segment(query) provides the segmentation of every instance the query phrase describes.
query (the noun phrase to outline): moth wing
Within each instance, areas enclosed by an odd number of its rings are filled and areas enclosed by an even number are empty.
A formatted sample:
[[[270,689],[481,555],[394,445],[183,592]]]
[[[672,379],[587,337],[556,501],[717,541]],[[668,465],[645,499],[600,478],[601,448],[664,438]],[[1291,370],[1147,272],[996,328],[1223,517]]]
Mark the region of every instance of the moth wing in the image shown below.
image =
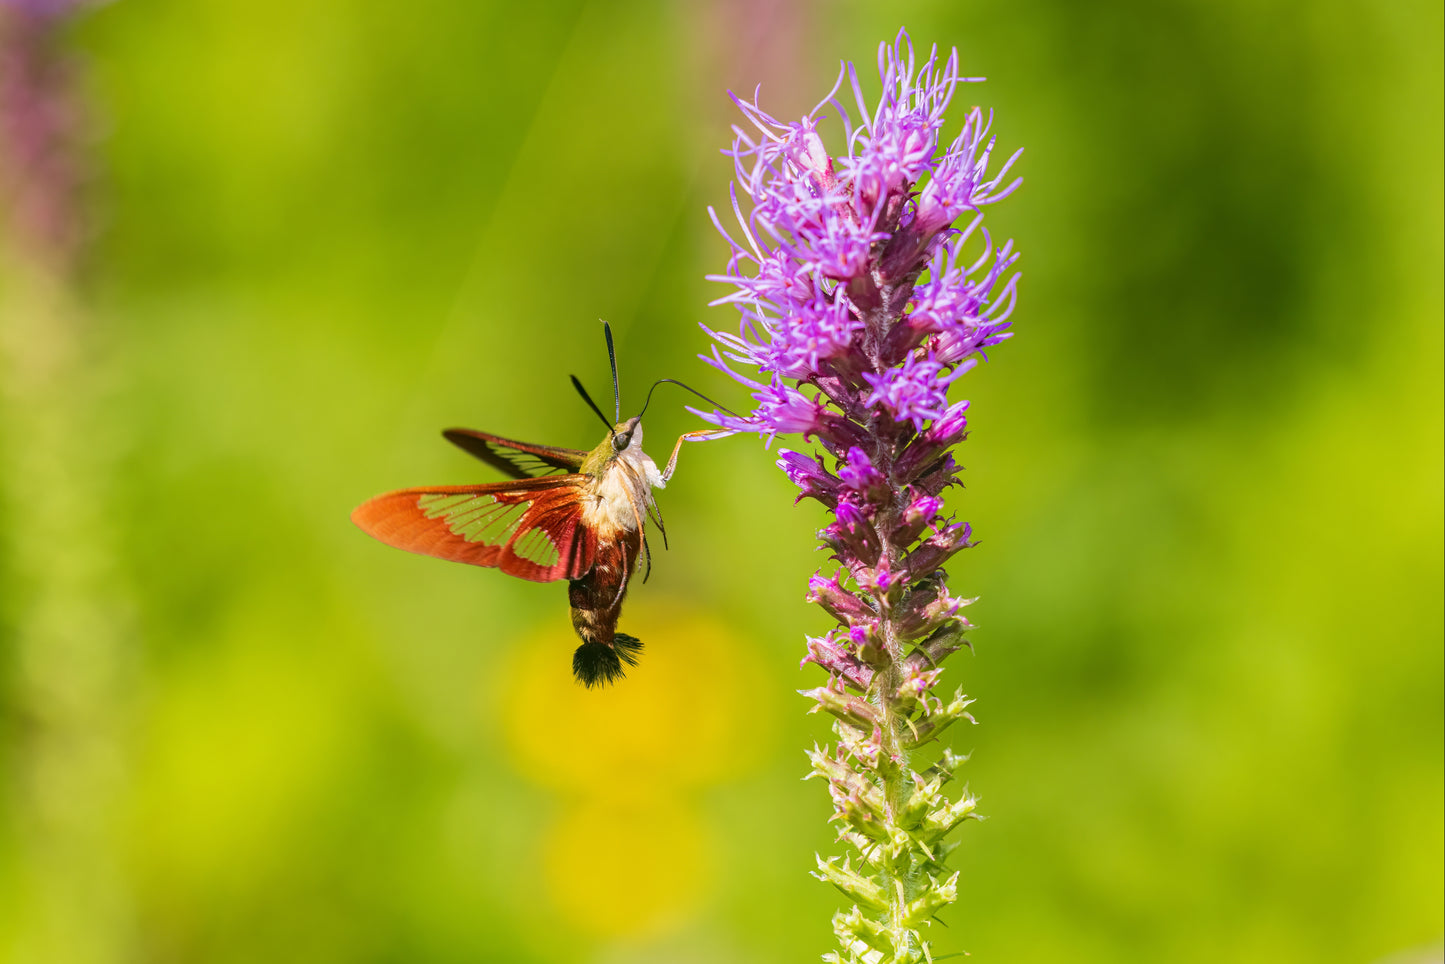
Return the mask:
[[[521,442],[470,429],[452,428],[442,432],[445,438],[465,451],[514,479],[522,479],[549,476],[557,472],[576,473],[581,467],[588,454],[582,451]]]
[[[593,567],[597,552],[597,536],[582,522],[582,499],[592,481],[588,476],[574,475],[483,485],[403,489],[382,495],[363,503],[352,514],[352,521],[368,534],[393,547],[446,560],[499,569],[510,575],[537,582],[579,578]]]

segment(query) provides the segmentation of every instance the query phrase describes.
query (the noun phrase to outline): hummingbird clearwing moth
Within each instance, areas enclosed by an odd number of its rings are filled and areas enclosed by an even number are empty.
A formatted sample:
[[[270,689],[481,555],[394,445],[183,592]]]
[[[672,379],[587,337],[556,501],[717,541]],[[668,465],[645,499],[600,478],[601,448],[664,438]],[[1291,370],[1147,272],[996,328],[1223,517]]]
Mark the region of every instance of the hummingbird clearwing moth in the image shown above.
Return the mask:
[[[672,476],[683,441],[721,437],[714,429],[680,435],[663,471],[642,450],[641,414],[622,421],[612,331],[604,324],[614,386],[615,420],[609,421],[573,375],[572,384],[608,427],[608,435],[590,452],[521,442],[469,429],[444,430],[444,438],[509,477],[511,481],[475,485],[409,488],[380,495],[360,505],[350,517],[364,532],[393,547],[446,560],[499,569],[506,574],[538,583],[568,579],[572,624],[581,641],[572,658],[576,679],[590,688],[624,677],[624,665],[635,665],[642,641],[616,630],[622,604],[641,549],[651,572],[645,525],[650,517],[667,539],[651,490],[664,488]],[[672,383],[705,397],[670,378],[653,384]]]

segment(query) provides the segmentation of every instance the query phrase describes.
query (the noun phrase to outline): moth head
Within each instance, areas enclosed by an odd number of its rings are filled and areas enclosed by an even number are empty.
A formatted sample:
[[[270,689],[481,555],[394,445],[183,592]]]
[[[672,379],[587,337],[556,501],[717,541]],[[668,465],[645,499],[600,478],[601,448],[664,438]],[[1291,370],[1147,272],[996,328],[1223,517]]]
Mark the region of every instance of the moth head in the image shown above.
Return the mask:
[[[614,427],[611,441],[615,453],[620,453],[627,449],[634,441],[640,444],[642,437],[642,431],[640,425],[640,415],[619,423]]]

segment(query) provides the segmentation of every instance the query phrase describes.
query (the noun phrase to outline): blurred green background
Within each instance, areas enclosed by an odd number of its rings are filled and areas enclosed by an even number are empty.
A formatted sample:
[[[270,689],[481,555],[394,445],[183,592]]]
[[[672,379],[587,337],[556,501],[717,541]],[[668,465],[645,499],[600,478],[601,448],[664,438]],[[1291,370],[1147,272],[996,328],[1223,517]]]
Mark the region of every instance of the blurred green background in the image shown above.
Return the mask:
[[[740,393],[695,360],[730,310],[706,307],[725,254],[704,210],[726,199],[729,86],[796,117],[831,86],[839,56],[871,75],[875,46],[905,23],[920,44],[958,45],[966,72],[991,78],[958,98],[994,108],[1002,148],[1023,147],[1024,189],[988,218],[1025,253],[1016,338],[960,384],[973,403],[966,492],[954,499],[982,542],[951,568],[955,591],[977,596],[975,650],[951,671],[974,697],[980,725],[955,737],[989,821],[963,829],[961,899],[933,932],[937,953],[1013,962],[1439,960],[1442,919],[1442,30],[1439,3],[1291,2],[563,2],[122,1],[87,12],[67,32],[89,116],[90,204],[98,219],[77,293],[14,281],[7,297],[0,601],[0,958],[26,962],[795,962],[827,951],[838,895],[806,874],[830,841],[825,788],[801,781],[804,749],[827,730],[793,691],[819,679],[797,667],[804,635],[827,625],[802,599],[819,513],[801,505],[755,439],[689,446],[663,501],[672,543],[623,615],[649,653],[628,683],[601,695],[571,685],[565,591],[386,550],[347,522],[353,505],[390,487],[494,478],[437,434],[450,424],[587,449],[601,430],[565,381],[574,371],[601,394],[607,377],[597,317],[617,330],[625,409],[662,375],[738,400]],[[646,423],[654,458],[696,421],[660,392]]]

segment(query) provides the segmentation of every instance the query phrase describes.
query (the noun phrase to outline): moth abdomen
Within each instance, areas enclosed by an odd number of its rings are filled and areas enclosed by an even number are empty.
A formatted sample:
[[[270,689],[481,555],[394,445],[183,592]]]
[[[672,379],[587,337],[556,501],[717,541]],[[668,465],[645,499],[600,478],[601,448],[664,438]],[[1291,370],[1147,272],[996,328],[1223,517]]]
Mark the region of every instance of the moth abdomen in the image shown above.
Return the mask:
[[[624,532],[621,539],[598,542],[595,565],[583,576],[570,582],[568,593],[573,627],[583,644],[574,652],[573,667],[576,678],[587,687],[611,683],[623,677],[625,666],[634,665],[642,644],[634,637],[615,631],[630,577],[641,541],[641,532]]]

